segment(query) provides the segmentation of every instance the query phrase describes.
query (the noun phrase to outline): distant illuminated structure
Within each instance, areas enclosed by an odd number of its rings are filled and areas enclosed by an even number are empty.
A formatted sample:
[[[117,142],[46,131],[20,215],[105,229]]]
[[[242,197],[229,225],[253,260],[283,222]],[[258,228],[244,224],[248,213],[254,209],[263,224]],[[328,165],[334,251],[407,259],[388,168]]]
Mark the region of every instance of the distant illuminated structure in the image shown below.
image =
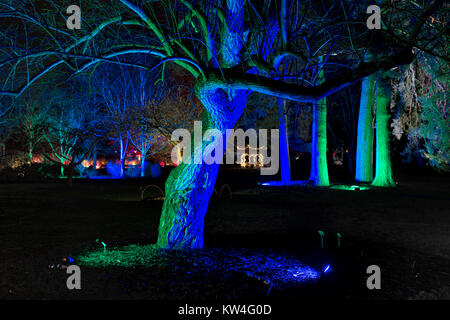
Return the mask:
[[[266,147],[255,148],[247,145],[245,148],[241,148],[237,147],[237,149],[243,151],[247,151],[247,149],[255,150],[257,152],[246,152],[241,155],[240,159],[241,160],[237,162],[242,168],[251,167],[259,168],[264,166],[264,155],[258,152]]]

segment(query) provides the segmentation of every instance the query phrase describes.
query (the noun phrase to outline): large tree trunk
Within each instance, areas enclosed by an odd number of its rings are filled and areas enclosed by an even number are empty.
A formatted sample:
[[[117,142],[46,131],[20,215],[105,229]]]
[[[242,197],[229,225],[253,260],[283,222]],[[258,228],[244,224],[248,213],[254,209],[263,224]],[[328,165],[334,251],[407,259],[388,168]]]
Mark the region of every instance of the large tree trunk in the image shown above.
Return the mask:
[[[141,177],[145,177],[145,162],[146,154],[144,153],[142,153],[141,168]],[[144,149],[143,147],[142,149]]]
[[[314,186],[329,186],[329,181],[327,161],[327,109],[326,98],[324,98],[313,105],[312,139],[311,162],[311,172],[309,180],[314,182]],[[318,79],[319,83],[324,82],[324,73],[323,68],[319,71]],[[319,57],[319,63],[323,63],[323,58]]]
[[[395,183],[392,172],[392,166],[390,154],[390,131],[389,126],[391,94],[392,94],[391,86],[390,82],[385,73],[380,72],[377,74],[376,99],[376,173],[375,178],[372,183],[372,185],[382,187],[394,187]]]
[[[281,180],[284,183],[288,184],[291,180],[289,148],[287,116],[286,111],[286,99],[278,99],[279,109],[279,131],[280,153]]]
[[[163,206],[158,233],[157,247],[171,249],[190,248],[201,248],[203,244],[204,219],[217,177],[219,164],[206,164],[202,160],[202,164],[195,164],[194,159],[198,157],[202,157],[203,151],[211,142],[204,142],[198,146],[194,146],[189,165],[184,161],[176,168],[172,170],[166,182],[165,199]],[[197,96],[206,108],[208,117],[207,123],[202,123],[203,131],[212,128],[219,129],[222,133],[224,149],[227,142],[225,138],[226,129],[232,129],[245,107],[247,95],[244,91],[225,91],[217,87],[212,82],[204,85],[197,90]]]
[[[97,160],[98,154],[97,147],[95,144],[93,152],[93,164],[94,172],[95,172],[97,165]]]
[[[375,100],[375,92],[376,76],[372,74],[371,76],[364,78],[362,82],[360,104],[358,123],[357,136],[356,167],[355,180],[362,182],[371,182],[373,179],[373,164],[372,166],[373,158],[373,115]]]
[[[119,175],[122,179],[124,176],[124,166],[125,158],[124,145],[123,138],[124,137],[120,136],[120,171]]]
[[[327,160],[327,114],[326,97],[313,106],[312,140],[311,163],[311,172],[309,180],[314,182],[314,186],[329,186],[329,182]]]

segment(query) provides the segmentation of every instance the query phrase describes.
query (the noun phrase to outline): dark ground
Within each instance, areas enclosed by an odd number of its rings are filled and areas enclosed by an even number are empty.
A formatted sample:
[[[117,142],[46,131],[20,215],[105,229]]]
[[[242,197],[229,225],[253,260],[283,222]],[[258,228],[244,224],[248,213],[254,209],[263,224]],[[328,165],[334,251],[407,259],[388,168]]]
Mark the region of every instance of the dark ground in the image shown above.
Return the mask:
[[[71,190],[63,182],[40,184],[0,184],[0,299],[139,299],[207,300],[244,298],[268,299],[296,299],[301,296],[312,297],[368,299],[450,299],[450,210],[448,177],[428,173],[402,174],[398,188],[386,190],[350,191],[310,188],[248,189],[253,180],[245,176],[247,171],[235,170],[221,175],[218,185],[228,182],[233,190],[232,199],[216,197],[211,201],[206,221],[205,238],[205,250],[194,252],[172,252],[154,257],[151,264],[132,267],[110,266],[82,266],[82,290],[67,291],[65,271],[49,270],[48,265],[61,263],[61,257],[76,257],[85,252],[98,252],[102,250],[96,239],[106,242],[109,249],[134,244],[145,245],[155,243],[162,201],[139,201],[139,186],[155,182],[136,180],[114,181],[103,180],[89,181],[77,180]],[[329,262],[333,270],[316,283],[291,287],[270,287],[270,280],[229,269],[225,260],[237,252],[243,255],[254,252],[261,257],[292,256],[320,270]],[[381,268],[382,290],[367,290],[366,285],[366,267],[374,263]],[[324,247],[321,250],[318,229],[326,232]],[[337,248],[337,231],[343,236],[341,248]]]

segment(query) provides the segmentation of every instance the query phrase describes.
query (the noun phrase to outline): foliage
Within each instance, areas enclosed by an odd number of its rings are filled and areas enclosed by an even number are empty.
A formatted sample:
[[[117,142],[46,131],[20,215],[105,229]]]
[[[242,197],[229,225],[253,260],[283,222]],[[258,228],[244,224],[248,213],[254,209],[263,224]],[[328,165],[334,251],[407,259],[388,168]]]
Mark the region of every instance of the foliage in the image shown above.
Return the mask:
[[[401,105],[392,124],[393,132],[397,139],[401,138],[403,134],[407,134],[407,144],[402,153],[407,163],[419,159],[427,160],[430,166],[440,171],[450,171],[450,125],[447,108],[449,80],[447,73],[449,67],[447,62],[422,53],[418,62],[409,66],[406,70],[403,77],[398,85]]]

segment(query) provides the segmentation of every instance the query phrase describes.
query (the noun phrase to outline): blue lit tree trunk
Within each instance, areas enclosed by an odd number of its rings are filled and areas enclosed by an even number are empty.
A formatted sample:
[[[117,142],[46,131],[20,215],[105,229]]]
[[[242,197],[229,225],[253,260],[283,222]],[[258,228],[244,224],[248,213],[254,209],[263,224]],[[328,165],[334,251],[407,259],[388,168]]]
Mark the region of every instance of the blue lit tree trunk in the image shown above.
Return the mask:
[[[279,131],[280,153],[281,180],[281,181],[287,184],[291,181],[290,164],[289,148],[288,131],[287,124],[286,103],[286,99],[278,99],[279,109]]]
[[[219,164],[195,164],[194,159],[202,156],[203,151],[211,142],[204,142],[198,146],[194,146],[191,158],[191,163],[182,162],[178,167],[172,170],[166,182],[165,199],[159,226],[157,246],[163,248],[175,249],[184,248],[201,248],[203,244],[204,219],[217,177]],[[232,129],[245,108],[247,95],[243,90],[225,92],[213,83],[207,83],[200,86],[196,94],[207,110],[208,118],[207,123],[203,122],[203,131],[211,128],[220,129],[224,138],[226,129]],[[226,146],[226,139],[223,138],[224,149]]]
[[[146,153],[144,152],[143,154],[142,152],[141,168],[141,177],[145,177],[145,163]]]
[[[373,124],[374,116],[373,116],[375,100],[375,89],[376,77],[374,74],[363,79],[362,83],[361,92],[359,115],[358,121],[357,138],[356,165],[356,169],[355,180],[362,182],[371,182],[373,179],[373,164],[372,166],[373,158]]]
[[[312,137],[311,162],[311,172],[309,180],[314,182],[314,186],[329,186],[329,181],[327,161],[327,111],[326,98],[324,98],[313,105]],[[319,82],[324,81],[323,67],[319,74]],[[322,58],[318,61],[322,63]]]
[[[390,139],[389,120],[390,116],[389,111],[391,99],[391,85],[386,73],[379,72],[377,75],[376,96],[376,173],[375,178],[372,183],[372,185],[380,187],[395,187],[395,182],[393,178],[392,167],[390,152]]]
[[[157,247],[174,249],[181,248],[201,248],[203,244],[204,219],[217,177],[219,164],[195,164],[193,160],[197,157],[202,157],[203,150],[212,142],[204,142],[199,146],[194,146],[190,164],[182,163],[172,171],[166,182],[165,198],[158,233]],[[247,90],[235,90],[222,87],[223,82],[212,80],[197,80],[196,87],[196,95],[206,109],[207,117],[207,123],[202,126],[204,131],[211,128],[220,130],[224,138],[227,129],[232,129],[245,108],[248,94]],[[225,13],[228,31],[224,36],[221,49],[222,63],[226,68],[235,66],[241,61],[240,53],[243,46],[243,20],[244,0],[228,0]],[[223,147],[226,148],[226,139],[223,138]]]

